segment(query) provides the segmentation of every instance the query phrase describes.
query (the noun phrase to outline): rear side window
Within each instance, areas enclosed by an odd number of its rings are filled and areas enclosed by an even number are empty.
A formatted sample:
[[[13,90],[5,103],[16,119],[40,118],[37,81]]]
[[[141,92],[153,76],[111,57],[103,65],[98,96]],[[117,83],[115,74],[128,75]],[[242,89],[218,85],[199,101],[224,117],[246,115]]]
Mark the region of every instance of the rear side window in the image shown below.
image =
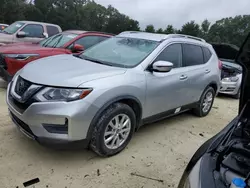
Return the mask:
[[[204,56],[204,61],[205,63],[208,62],[212,55],[212,54],[208,48],[204,47],[202,47]]]
[[[83,37],[79,39],[76,41],[75,40],[75,44],[78,44],[84,46],[84,48],[85,50],[102,41],[103,41],[103,37],[101,36],[87,36]]]
[[[203,64],[204,64],[203,53],[202,48],[200,46],[189,44],[182,44],[183,46],[183,67],[192,66]]]
[[[47,32],[49,37],[59,33],[59,29],[57,27],[48,25],[46,26]]]
[[[25,32],[27,37],[40,38],[44,38],[43,32],[44,33],[43,27],[42,25],[34,24],[29,24],[25,26],[22,30],[24,32]]]
[[[172,63],[173,63],[173,67],[176,68],[181,67],[182,53],[182,49],[181,44],[173,44],[169,46],[164,49],[156,59],[155,61],[168,61]]]

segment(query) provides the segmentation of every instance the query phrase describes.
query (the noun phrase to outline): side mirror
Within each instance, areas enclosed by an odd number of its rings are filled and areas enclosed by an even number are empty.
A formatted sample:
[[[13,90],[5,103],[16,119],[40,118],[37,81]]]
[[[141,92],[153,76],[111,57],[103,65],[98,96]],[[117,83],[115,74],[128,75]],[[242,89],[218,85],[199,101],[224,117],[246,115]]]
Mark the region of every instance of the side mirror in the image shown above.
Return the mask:
[[[78,44],[74,44],[72,48],[72,51],[75,52],[79,52],[84,51],[84,47],[83,46]]]
[[[151,70],[154,72],[160,72],[164,73],[165,71],[165,73],[171,71],[171,70],[173,67],[173,63],[166,61],[157,61],[153,63]]]
[[[43,36],[46,38],[48,38],[48,33],[45,33],[44,31]]]
[[[23,38],[26,37],[26,33],[23,31],[19,31],[17,34],[18,39],[19,38]]]

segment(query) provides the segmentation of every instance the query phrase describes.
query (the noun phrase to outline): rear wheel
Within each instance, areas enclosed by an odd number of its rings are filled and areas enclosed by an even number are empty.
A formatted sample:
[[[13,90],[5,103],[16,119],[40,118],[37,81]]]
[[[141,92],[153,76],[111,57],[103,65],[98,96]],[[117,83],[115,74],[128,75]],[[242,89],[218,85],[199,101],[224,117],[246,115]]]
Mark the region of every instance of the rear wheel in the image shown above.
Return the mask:
[[[136,117],[134,112],[128,105],[121,103],[116,103],[112,105],[101,114],[97,123],[94,129],[90,145],[91,149],[99,155],[104,156],[111,156],[116,154],[123,150],[127,145],[131,139],[134,132],[135,127],[136,123]]]
[[[200,116],[198,117],[203,117],[207,115],[210,111],[212,107],[214,101],[215,93],[214,89],[212,87],[208,87],[203,93],[200,99],[198,106],[193,110],[195,115]]]

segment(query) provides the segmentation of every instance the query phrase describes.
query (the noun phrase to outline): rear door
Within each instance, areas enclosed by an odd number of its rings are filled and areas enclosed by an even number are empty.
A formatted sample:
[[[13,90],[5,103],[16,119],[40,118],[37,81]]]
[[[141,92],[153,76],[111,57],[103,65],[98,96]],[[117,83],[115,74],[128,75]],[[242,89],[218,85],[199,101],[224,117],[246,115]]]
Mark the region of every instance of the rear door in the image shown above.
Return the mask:
[[[183,50],[183,74],[185,74],[188,78],[184,93],[183,94],[183,102],[186,104],[190,104],[196,102],[198,102],[204,89],[209,83],[209,78],[211,75],[211,70],[208,61],[209,63],[209,56],[206,58],[204,58],[204,54],[203,50],[208,48],[204,47],[198,46],[200,45],[184,43],[186,44],[182,44]]]
[[[46,25],[46,29],[47,31],[48,37],[50,37],[59,33],[60,32],[58,27],[51,25]]]

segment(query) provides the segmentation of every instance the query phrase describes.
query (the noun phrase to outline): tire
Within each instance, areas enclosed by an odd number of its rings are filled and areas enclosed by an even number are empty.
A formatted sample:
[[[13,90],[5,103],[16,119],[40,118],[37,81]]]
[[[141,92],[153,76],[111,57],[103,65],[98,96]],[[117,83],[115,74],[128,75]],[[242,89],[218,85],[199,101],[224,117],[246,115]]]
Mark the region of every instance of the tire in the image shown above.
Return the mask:
[[[104,157],[112,156],[120,152],[127,146],[131,139],[133,135],[135,129],[136,123],[136,117],[134,112],[131,107],[125,104],[121,103],[114,103],[103,112],[98,119],[97,124],[95,125],[90,144],[90,148],[96,153],[101,156],[106,156]],[[115,126],[117,121],[117,116],[119,120],[119,122],[122,121],[122,118],[125,118],[125,123],[128,119],[128,123],[126,123],[126,127],[124,127],[124,129],[116,130],[118,129],[112,129],[117,126]],[[109,142],[105,143],[105,138],[107,142],[107,139],[113,137],[110,135],[114,135],[112,140]],[[112,147],[112,143],[115,138],[116,138],[116,140],[113,145],[117,145]],[[124,141],[121,141],[123,138],[121,134],[125,134],[123,136],[127,138],[123,140]],[[117,143],[118,143],[117,139],[119,139],[121,145],[118,146]],[[130,126],[130,130],[125,132],[124,130],[128,130],[129,128]],[[104,136],[106,132],[107,136]],[[109,134],[107,133],[112,133],[113,134]]]
[[[215,96],[215,92],[213,88],[211,87],[207,87],[204,91],[201,97],[197,107],[194,109],[193,110],[194,114],[199,117],[203,117],[209,114],[209,112],[210,112],[213,105],[214,100]],[[205,110],[203,104],[205,102],[206,98],[209,94],[209,92],[212,96],[210,107]]]
[[[237,93],[237,94],[232,96],[233,98],[238,99],[240,98],[240,88]]]

